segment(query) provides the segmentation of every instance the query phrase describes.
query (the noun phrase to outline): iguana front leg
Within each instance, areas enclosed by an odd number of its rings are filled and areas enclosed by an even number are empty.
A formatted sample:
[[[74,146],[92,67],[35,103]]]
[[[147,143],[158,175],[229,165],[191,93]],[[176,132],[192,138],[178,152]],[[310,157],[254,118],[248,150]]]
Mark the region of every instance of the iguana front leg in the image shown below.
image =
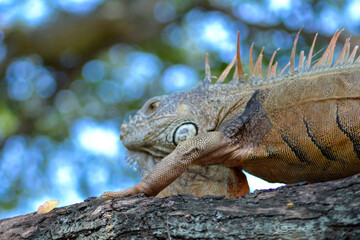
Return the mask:
[[[206,165],[220,163],[227,154],[233,152],[236,148],[227,137],[226,138],[222,132],[207,132],[191,138],[179,144],[174,151],[164,158],[154,167],[153,171],[146,176],[140,183],[131,188],[117,192],[105,192],[101,197],[109,197],[107,198],[130,196],[135,195],[139,193],[143,193],[147,196],[155,196],[161,191],[169,185],[183,173],[191,163],[197,163]]]

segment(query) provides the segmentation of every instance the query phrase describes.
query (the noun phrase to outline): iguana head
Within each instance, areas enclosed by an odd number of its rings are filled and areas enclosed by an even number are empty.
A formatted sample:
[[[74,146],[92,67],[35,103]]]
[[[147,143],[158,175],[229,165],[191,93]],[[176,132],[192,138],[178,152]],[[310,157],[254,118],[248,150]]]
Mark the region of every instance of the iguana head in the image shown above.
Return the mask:
[[[187,93],[176,93],[168,96],[155,97],[147,101],[141,109],[136,114],[136,115],[130,118],[129,122],[123,124],[121,128],[121,133],[120,138],[125,147],[129,150],[146,152],[158,158],[162,158],[171,152],[179,142],[180,135],[179,133],[184,129],[188,130],[187,135],[196,135],[198,130],[198,126],[195,122],[188,103],[185,102]],[[186,138],[185,134],[183,137]]]
[[[207,87],[203,85],[187,93],[180,92],[165,96],[155,97],[147,101],[139,111],[125,123],[121,127],[121,133],[120,138],[123,144],[128,150],[128,157],[137,162],[141,167],[145,154],[150,156],[155,160],[159,160],[172,152],[175,147],[181,142],[201,132],[211,131],[215,127],[215,122],[209,122],[209,117],[206,110],[198,107],[205,105]]]

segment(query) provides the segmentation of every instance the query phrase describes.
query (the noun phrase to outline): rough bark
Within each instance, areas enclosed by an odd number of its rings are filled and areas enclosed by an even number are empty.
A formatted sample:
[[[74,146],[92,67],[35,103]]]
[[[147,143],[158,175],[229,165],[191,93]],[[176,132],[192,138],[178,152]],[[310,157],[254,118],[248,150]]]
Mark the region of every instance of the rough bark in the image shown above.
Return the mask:
[[[256,191],[243,197],[235,199],[227,199],[211,196],[199,198],[188,195],[175,196],[162,198],[148,198],[141,196],[113,199],[106,199],[90,198],[81,203],[56,209],[46,214],[31,214],[0,220],[0,239],[168,239],[304,239],[358,239],[360,235],[360,174],[349,178],[328,182],[312,184],[294,184],[272,190]]]

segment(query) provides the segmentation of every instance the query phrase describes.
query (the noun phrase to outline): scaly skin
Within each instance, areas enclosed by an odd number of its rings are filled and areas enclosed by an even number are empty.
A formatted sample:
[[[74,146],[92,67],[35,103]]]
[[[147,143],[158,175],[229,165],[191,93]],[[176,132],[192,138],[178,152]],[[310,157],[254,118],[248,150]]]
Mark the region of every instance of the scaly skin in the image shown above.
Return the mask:
[[[340,32],[335,34],[323,56],[309,71],[302,71],[303,65],[294,70],[295,40],[289,75],[259,84],[240,84],[244,77],[238,52],[237,57],[238,62],[235,80],[225,84],[210,84],[207,76],[204,84],[187,93],[179,93],[150,99],[129,123],[123,124],[120,138],[128,151],[128,156],[136,161],[144,171],[145,176],[141,182],[132,188],[118,192],[105,192],[102,197],[116,197],[127,196],[143,193],[147,196],[155,196],[164,189],[168,193],[191,193],[200,197],[208,193],[235,197],[248,193],[248,185],[241,169],[270,182],[294,183],[303,181],[317,182],[343,178],[360,172],[360,75],[359,58],[353,63],[354,56],[345,49],[334,67],[330,67],[332,63],[332,54]],[[249,76],[255,76],[257,71],[252,71]],[[275,66],[270,65],[271,75]]]

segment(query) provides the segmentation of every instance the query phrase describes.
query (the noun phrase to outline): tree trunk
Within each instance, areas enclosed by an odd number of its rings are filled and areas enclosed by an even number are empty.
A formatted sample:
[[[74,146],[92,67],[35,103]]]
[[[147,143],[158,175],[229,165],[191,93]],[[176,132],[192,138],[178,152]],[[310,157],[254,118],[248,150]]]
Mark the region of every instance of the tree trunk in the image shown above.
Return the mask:
[[[184,195],[160,198],[148,198],[141,196],[113,199],[107,199],[89,198],[82,203],[56,209],[46,214],[31,214],[0,220],[0,239],[149,239],[294,239],[360,239],[360,174],[349,178],[328,182],[312,184],[301,183],[289,185],[277,189],[257,191],[237,199],[227,199],[211,196],[199,198],[188,195]]]

